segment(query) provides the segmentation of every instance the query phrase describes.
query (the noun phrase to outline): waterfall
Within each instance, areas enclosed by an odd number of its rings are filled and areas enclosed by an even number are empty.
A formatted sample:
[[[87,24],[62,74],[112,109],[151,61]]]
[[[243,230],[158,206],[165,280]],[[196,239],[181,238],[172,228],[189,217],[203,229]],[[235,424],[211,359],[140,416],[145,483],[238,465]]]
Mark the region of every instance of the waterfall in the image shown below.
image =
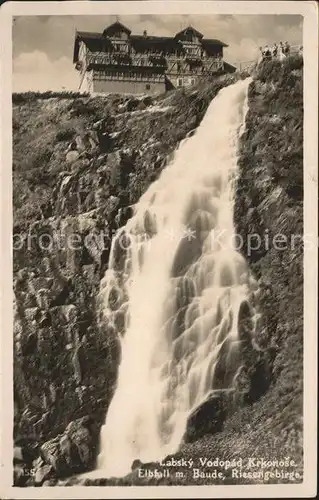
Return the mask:
[[[101,290],[106,321],[119,334],[121,345],[121,358],[116,389],[101,432],[101,448],[97,467],[104,476],[121,476],[129,472],[133,461],[137,458],[143,462],[156,461],[177,451],[185,432],[189,415],[216,389],[229,390],[240,365],[238,322],[239,311],[256,284],[250,274],[245,260],[237,249],[233,220],[234,184],[236,180],[238,139],[243,130],[247,108],[247,94],[250,78],[222,89],[211,103],[199,127],[193,136],[182,141],[173,159],[136,205],[134,215],[113,239],[109,267],[103,280]]]

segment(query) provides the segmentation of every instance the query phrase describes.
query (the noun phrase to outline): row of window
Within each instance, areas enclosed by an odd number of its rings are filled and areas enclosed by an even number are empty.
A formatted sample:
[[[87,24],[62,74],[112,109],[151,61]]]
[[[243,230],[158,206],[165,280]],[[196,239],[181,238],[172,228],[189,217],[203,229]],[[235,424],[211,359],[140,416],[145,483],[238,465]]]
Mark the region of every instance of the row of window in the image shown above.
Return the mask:
[[[128,61],[126,62],[121,62],[110,60],[99,56],[97,57],[90,57],[89,64],[95,64],[103,66],[106,65],[111,65],[114,67],[126,66],[127,68],[136,67],[147,67],[155,69],[158,65],[159,68],[165,69],[170,73],[192,73],[197,74],[205,72],[205,70],[217,70],[223,67],[223,60],[211,60],[204,64],[185,63],[177,62],[177,64],[174,63],[168,67],[161,64],[152,63],[146,59],[142,59],[136,60],[132,62]],[[83,72],[86,68],[83,64],[81,68],[81,63],[77,63],[76,68]]]
[[[166,79],[164,75],[160,75],[152,74],[148,75],[144,73],[128,72],[116,72],[94,71],[94,80],[111,80],[115,79],[122,80],[132,80],[145,81],[162,82]]]

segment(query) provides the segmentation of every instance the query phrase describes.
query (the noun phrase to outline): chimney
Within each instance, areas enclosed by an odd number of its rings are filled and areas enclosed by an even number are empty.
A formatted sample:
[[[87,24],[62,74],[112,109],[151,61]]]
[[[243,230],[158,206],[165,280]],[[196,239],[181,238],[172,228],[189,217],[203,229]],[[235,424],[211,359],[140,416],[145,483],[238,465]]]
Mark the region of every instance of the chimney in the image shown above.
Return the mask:
[[[147,36],[147,30],[144,30],[143,33],[143,37],[146,38],[147,38],[148,34]]]

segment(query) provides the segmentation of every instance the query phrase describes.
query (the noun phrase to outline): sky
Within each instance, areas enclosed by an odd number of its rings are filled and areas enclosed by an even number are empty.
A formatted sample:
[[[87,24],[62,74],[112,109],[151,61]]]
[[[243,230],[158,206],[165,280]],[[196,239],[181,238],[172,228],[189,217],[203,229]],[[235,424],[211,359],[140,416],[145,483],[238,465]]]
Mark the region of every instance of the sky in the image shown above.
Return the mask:
[[[79,76],[73,65],[73,51],[74,39],[76,30],[102,32],[105,27],[118,19],[122,23],[131,29],[132,34],[142,34],[145,28],[149,35],[155,35],[172,36],[186,26],[191,25],[202,33],[207,38],[218,38],[230,46],[224,50],[224,58],[227,62],[236,63],[255,59],[258,54],[258,47],[267,44],[271,45],[275,42],[288,40],[291,45],[302,44],[302,17],[295,15],[139,15],[117,16],[20,16],[13,19],[13,92],[21,92],[31,90],[78,90]]]

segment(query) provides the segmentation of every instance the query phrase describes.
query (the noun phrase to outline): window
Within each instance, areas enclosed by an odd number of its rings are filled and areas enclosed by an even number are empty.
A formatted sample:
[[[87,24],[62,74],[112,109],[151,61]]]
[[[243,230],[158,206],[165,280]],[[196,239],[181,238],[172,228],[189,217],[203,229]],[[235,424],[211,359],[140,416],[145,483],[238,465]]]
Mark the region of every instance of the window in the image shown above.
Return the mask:
[[[146,90],[150,90],[150,84],[146,84]]]
[[[188,41],[192,42],[193,40],[193,32],[191,30],[187,30],[184,35],[185,40]]]
[[[186,54],[189,55],[197,55],[198,50],[197,47],[186,47],[185,50],[186,50]]]
[[[117,31],[119,32],[115,32],[110,34],[111,38],[123,40],[127,40],[128,36],[124,31]]]
[[[113,50],[114,52],[123,53],[128,53],[128,44],[125,42],[115,41],[117,42],[112,42]]]
[[[178,87],[182,87],[183,85],[183,79],[179,78],[177,81],[177,85]]]

